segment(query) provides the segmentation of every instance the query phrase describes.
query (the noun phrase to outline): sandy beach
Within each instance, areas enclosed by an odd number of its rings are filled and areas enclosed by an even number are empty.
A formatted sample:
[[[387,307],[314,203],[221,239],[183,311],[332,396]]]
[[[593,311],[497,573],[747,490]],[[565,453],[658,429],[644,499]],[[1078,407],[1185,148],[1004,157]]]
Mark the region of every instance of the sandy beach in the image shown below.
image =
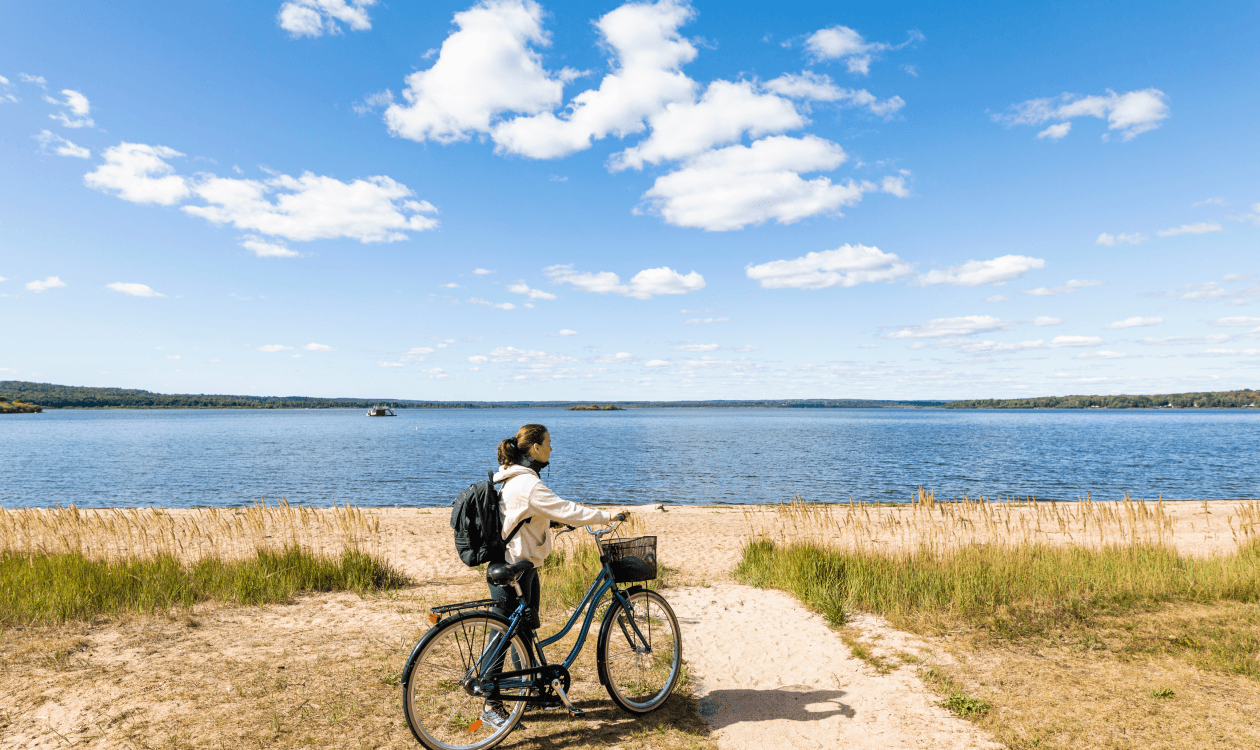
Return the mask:
[[[97,747],[245,747],[259,741],[252,726],[268,725],[273,745],[308,744],[317,746],[412,747],[415,743],[402,725],[396,678],[408,649],[427,627],[424,611],[433,604],[483,596],[481,577],[454,557],[446,509],[382,509],[362,511],[376,529],[374,549],[418,583],[396,594],[361,598],[347,593],[301,596],[295,603],[254,608],[208,604],[168,616],[127,616],[82,627],[7,630],[0,639],[0,745],[7,748],[50,748],[68,743]],[[894,631],[876,617],[859,616],[845,629],[883,653],[906,657],[886,674],[853,656],[839,633],[788,595],[741,585],[731,577],[747,539],[788,534],[798,521],[772,508],[671,507],[637,513],[645,533],[657,535],[661,561],[673,570],[666,593],[681,619],[686,660],[696,689],[687,699],[709,725],[704,742],[719,748],[967,748],[998,747],[980,728],[937,705],[940,698],[920,678],[914,663],[951,658],[941,643]],[[652,747],[652,732],[672,732],[671,721],[686,722],[682,714],[646,724],[616,712],[593,677],[575,688],[575,696],[597,710],[581,730],[551,714],[512,736],[504,747]],[[1233,550],[1240,525],[1246,522],[1245,503],[1167,503],[1161,510],[1166,539],[1187,555],[1213,555]],[[916,508],[865,508],[867,542],[889,549],[916,541],[897,530]],[[1031,528],[1049,512],[1019,506],[1003,510],[1014,528]],[[1086,525],[1075,529],[1060,524],[1037,533],[1085,543],[1096,536]],[[937,536],[959,526],[977,528],[938,509],[929,511]],[[1110,533],[1126,533],[1122,518]],[[197,512],[171,511],[176,520]]]

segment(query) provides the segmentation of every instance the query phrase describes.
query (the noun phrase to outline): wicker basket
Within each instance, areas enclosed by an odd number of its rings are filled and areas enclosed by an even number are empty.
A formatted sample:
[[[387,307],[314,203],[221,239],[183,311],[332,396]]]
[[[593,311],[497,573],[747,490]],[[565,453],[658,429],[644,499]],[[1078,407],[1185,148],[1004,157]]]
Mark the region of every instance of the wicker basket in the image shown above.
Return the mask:
[[[605,542],[603,545],[607,561],[617,582],[624,583],[653,580],[657,575],[656,536],[645,536],[629,539]]]

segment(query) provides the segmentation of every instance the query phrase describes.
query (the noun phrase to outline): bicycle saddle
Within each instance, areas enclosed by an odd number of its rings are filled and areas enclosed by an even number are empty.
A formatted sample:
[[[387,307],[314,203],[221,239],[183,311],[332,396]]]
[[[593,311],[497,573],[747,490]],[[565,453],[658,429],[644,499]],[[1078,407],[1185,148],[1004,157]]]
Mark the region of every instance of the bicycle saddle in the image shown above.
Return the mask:
[[[491,564],[487,569],[487,582],[491,584],[504,587],[509,586],[517,581],[521,575],[534,567],[530,561],[522,560],[513,564],[499,563]]]

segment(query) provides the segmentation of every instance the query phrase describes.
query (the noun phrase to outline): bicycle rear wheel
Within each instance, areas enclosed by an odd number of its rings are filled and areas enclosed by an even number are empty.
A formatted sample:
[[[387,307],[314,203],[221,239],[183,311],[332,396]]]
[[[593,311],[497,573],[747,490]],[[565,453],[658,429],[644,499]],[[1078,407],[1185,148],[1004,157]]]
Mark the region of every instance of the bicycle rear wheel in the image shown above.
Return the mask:
[[[663,704],[675,686],[680,675],[682,662],[682,645],[677,618],[667,601],[655,591],[641,590],[627,596],[630,613],[618,601],[612,604],[602,623],[597,646],[597,658],[599,677],[614,702],[623,709],[632,713],[648,713]]]
[[[486,750],[500,743],[517,726],[525,708],[524,701],[504,702],[507,718],[499,728],[481,718],[487,701],[466,689],[471,680],[479,680],[496,671],[513,671],[534,667],[532,654],[521,635],[514,634],[500,665],[492,665],[489,658],[508,630],[508,620],[494,613],[474,611],[458,615],[439,623],[420,640],[404,670],[404,713],[410,729],[418,741],[430,750]],[[502,690],[503,695],[526,695],[528,687],[519,686],[510,690]]]

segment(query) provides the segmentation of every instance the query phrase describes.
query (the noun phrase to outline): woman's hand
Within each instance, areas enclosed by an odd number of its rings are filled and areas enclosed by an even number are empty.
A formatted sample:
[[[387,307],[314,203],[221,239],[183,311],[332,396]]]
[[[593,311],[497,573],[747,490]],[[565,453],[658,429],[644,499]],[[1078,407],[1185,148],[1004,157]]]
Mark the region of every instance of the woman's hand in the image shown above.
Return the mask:
[[[623,522],[629,519],[632,513],[628,510],[623,510],[614,515],[614,520],[619,522]]]

